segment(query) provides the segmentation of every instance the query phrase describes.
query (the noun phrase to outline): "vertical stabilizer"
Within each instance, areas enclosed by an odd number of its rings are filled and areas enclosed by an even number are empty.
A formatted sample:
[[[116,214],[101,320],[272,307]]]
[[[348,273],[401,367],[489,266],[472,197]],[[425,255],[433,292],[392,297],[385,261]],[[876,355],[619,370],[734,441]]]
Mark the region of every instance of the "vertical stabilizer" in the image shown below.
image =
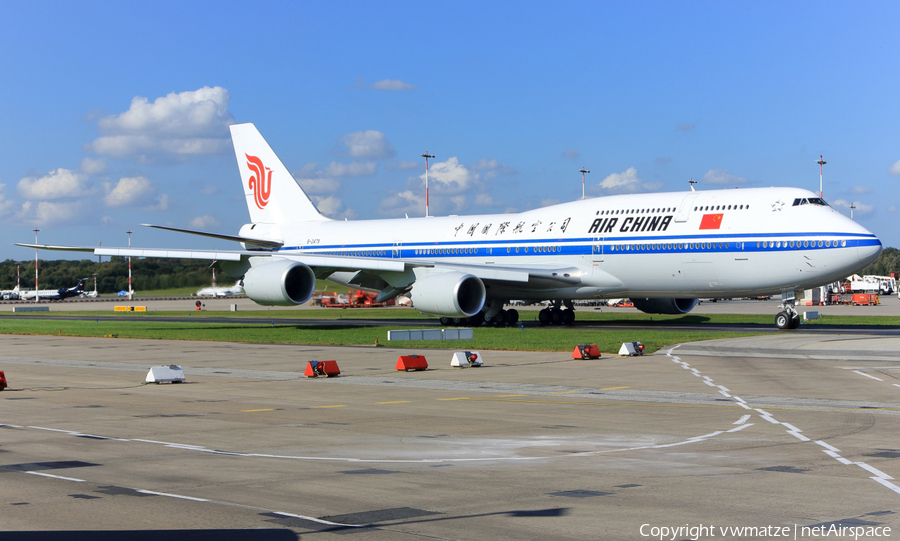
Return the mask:
[[[242,184],[252,223],[270,223],[275,224],[308,221],[321,221],[330,219],[321,214],[252,123],[230,125],[231,133]]]

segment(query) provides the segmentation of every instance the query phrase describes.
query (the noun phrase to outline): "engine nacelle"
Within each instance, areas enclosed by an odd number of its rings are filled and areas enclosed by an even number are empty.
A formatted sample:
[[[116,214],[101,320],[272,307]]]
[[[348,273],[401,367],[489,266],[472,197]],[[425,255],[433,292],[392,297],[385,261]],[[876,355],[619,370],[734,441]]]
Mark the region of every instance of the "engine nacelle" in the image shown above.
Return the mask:
[[[482,308],[486,299],[486,288],[480,279],[473,275],[456,272],[443,273],[430,275],[418,280],[413,284],[410,295],[415,308],[421,312],[428,314],[449,317],[468,317],[477,314]]]
[[[631,300],[636,308],[642,312],[654,314],[671,314],[675,315],[689,313],[696,305],[699,299],[638,299],[632,298]]]
[[[315,275],[309,267],[301,263],[287,260],[275,260],[254,266],[245,273],[243,280],[243,289],[247,296],[256,303],[262,305],[292,306],[304,303],[312,297],[316,281]]]

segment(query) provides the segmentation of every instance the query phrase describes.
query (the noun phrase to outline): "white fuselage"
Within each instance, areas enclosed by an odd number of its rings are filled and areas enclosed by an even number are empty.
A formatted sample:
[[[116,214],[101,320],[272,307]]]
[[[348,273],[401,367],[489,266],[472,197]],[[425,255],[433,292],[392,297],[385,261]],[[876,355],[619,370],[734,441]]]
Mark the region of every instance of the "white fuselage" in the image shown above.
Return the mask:
[[[566,203],[519,213],[508,214],[355,221],[323,221],[288,224],[258,224],[242,228],[242,234],[285,240],[279,255],[323,254],[389,260],[554,269],[571,268],[581,283],[554,288],[503,286],[491,288],[488,293],[491,298],[566,299],[609,297],[659,298],[762,295],[818,286],[847,276],[875,259],[882,249],[880,241],[869,231],[827,205],[806,203],[817,195],[797,188],[756,188],[609,196]]]

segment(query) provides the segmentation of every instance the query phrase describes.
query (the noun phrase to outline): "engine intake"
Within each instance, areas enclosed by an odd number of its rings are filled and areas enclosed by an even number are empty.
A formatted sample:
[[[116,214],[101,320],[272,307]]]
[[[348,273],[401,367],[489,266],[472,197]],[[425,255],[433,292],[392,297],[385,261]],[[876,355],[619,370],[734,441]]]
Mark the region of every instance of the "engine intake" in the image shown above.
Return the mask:
[[[414,283],[410,294],[416,309],[427,314],[449,317],[468,317],[477,314],[482,308],[486,299],[486,288],[480,279],[473,275],[456,272],[447,272],[428,276],[418,280]]]
[[[304,303],[310,299],[313,294],[315,286],[315,274],[309,267],[301,263],[287,260],[277,260],[253,266],[245,274],[243,280],[243,287],[247,296],[257,304],[271,306],[292,306]]]
[[[642,312],[654,314],[671,314],[675,315],[689,313],[696,305],[699,299],[638,299],[632,298],[631,300],[636,308]]]

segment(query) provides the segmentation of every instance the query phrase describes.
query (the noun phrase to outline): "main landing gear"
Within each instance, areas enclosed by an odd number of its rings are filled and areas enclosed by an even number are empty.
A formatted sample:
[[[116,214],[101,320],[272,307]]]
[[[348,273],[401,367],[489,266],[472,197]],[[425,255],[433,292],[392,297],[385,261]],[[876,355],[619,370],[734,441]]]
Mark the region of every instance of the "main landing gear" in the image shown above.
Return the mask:
[[[795,299],[791,298],[792,299],[786,299],[780,307],[783,310],[777,314],[775,318],[776,327],[780,330],[788,330],[797,329],[800,324],[800,317],[795,308]]]
[[[539,312],[539,322],[543,325],[570,325],[574,324],[575,318],[574,308],[571,300],[561,301],[556,299],[551,307],[543,309]],[[565,302],[566,310],[559,307]]]
[[[483,325],[499,327],[512,326],[519,322],[519,312],[515,309],[503,310],[504,303],[499,301],[490,301],[483,310],[471,317],[457,318],[441,317],[440,321],[442,325],[451,326],[457,326],[478,327]]]

